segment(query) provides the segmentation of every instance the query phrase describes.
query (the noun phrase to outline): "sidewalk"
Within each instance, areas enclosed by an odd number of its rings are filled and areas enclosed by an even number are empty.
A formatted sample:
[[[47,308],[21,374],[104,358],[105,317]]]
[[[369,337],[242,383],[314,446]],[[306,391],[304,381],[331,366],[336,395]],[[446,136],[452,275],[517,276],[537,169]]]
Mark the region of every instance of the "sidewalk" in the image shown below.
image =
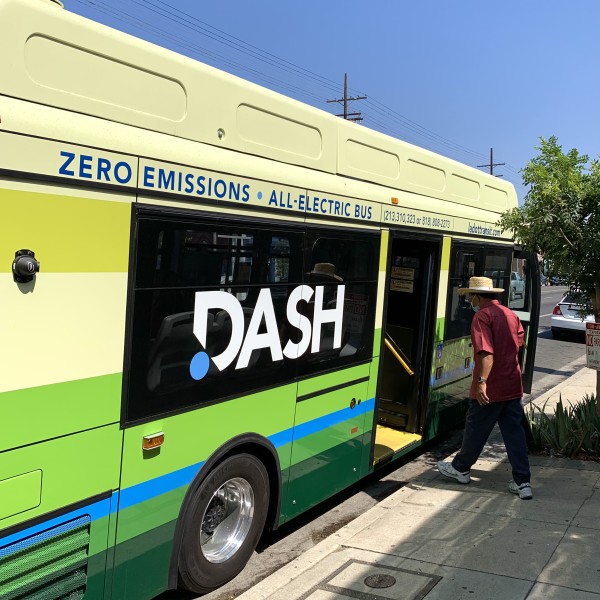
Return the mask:
[[[587,394],[596,394],[596,371],[588,368],[584,367],[567,379],[547,392],[531,400],[533,404],[540,408],[546,403],[545,413],[554,414],[554,410],[560,398],[562,398],[563,404],[567,406],[568,402],[575,403],[579,401]]]
[[[238,600],[343,600],[351,598],[365,600],[475,600],[600,600],[600,463],[531,456],[533,500],[524,501],[506,490],[511,474],[499,433],[494,433],[481,458],[471,471],[471,484],[461,485],[442,476],[434,469],[415,479],[379,504],[240,596]],[[532,402],[541,407],[548,398],[546,409],[552,413],[560,394],[563,400],[579,401],[586,393],[595,393],[596,372],[585,367],[564,382]]]

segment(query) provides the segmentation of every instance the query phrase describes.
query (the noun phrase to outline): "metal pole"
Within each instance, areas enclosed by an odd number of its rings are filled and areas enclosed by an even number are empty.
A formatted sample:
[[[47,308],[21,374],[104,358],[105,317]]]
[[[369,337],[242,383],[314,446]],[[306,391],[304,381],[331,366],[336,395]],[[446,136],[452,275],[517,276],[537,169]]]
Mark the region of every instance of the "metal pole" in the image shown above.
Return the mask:
[[[347,73],[345,73],[344,80],[344,94],[343,98],[344,102],[344,119],[347,119],[348,115],[348,109],[347,104],[348,106],[347,85]]]

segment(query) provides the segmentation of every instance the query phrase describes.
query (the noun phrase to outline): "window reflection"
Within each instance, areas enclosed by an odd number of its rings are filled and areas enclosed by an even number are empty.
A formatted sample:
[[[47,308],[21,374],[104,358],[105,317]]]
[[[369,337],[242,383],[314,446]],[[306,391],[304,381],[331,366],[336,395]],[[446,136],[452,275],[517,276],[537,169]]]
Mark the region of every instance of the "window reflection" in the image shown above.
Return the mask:
[[[528,312],[530,311],[531,301],[531,281],[528,280],[529,262],[526,258],[515,258],[512,262],[512,270],[510,274],[509,293],[508,305],[511,309]]]

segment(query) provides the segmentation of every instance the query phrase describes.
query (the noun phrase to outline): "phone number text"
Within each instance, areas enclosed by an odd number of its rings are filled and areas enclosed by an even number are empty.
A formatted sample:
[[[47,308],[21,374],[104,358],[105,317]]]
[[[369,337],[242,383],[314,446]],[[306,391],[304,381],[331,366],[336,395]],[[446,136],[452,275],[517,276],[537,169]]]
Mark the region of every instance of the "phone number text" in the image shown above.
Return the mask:
[[[450,218],[436,216],[432,216],[428,214],[420,214],[415,213],[390,210],[384,210],[383,220],[387,223],[412,225],[416,226],[437,228],[440,229],[451,229],[452,225],[452,222]]]

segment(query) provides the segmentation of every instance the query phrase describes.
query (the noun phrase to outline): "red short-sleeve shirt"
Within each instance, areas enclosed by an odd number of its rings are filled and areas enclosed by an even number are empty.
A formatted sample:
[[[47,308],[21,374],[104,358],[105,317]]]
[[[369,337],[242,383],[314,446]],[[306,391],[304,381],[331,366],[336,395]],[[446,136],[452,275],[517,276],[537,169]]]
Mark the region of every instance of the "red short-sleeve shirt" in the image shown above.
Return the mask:
[[[522,397],[523,393],[521,372],[518,360],[518,353],[524,338],[524,329],[519,319],[513,311],[500,304],[497,300],[493,300],[485,308],[481,308],[474,316],[471,327],[471,339],[473,347],[475,364],[470,394],[471,398],[475,399],[477,390],[477,380],[481,373],[482,356],[478,353],[484,351],[493,354],[493,365],[487,380],[486,391],[491,403],[511,400]]]

